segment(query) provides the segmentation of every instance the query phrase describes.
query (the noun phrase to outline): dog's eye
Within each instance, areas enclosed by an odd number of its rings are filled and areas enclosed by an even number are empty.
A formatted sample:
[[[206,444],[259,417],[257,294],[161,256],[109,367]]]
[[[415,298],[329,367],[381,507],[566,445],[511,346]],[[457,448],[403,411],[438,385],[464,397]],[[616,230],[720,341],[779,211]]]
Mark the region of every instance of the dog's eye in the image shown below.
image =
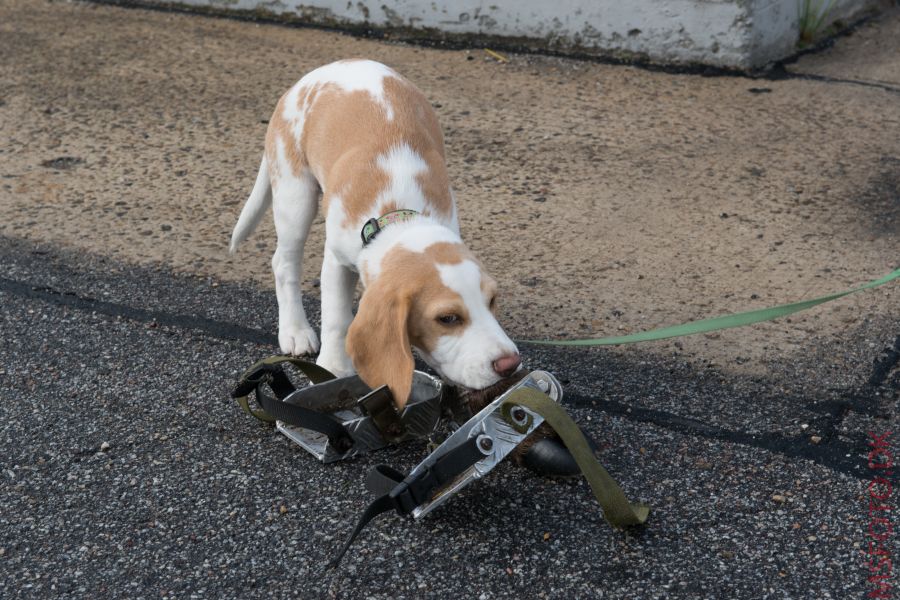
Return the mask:
[[[453,314],[445,314],[437,317],[437,321],[443,325],[449,326],[453,326],[461,324],[462,319],[459,315]]]

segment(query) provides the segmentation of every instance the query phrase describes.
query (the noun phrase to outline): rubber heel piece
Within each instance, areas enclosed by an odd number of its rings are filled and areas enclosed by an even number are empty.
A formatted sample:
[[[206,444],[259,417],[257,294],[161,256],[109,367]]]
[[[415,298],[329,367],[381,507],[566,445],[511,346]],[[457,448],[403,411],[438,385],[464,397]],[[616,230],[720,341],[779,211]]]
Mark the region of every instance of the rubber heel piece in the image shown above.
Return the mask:
[[[537,474],[546,477],[556,477],[565,478],[581,476],[581,471],[573,456],[558,437],[549,437],[538,440],[526,451],[522,458],[522,465]],[[592,452],[596,454],[598,450],[598,445],[591,437],[582,431]]]

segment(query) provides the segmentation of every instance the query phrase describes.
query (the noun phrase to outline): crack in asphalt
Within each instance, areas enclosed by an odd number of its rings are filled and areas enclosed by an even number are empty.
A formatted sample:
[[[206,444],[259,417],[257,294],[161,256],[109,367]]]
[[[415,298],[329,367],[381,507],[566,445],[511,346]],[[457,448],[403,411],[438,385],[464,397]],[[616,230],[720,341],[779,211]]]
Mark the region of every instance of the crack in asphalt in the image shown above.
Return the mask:
[[[683,434],[753,447],[789,457],[809,460],[832,470],[861,479],[867,478],[865,466],[859,459],[859,454],[864,451],[866,441],[863,436],[856,436],[852,442],[822,437],[820,444],[812,444],[808,435],[788,436],[775,433],[753,433],[731,430],[659,410],[632,406],[613,401],[595,399],[569,393],[566,397],[577,406],[597,408],[605,412],[631,421],[647,423]]]
[[[872,372],[866,383],[856,390],[849,393],[846,399],[832,404],[832,414],[824,426],[822,436],[823,442],[829,442],[837,433],[845,418],[852,412],[878,418],[887,418],[891,415],[885,413],[879,398],[879,391],[886,382],[893,370],[900,365],[900,334],[895,339],[892,346],[885,349],[884,356],[875,361]]]
[[[119,317],[141,322],[187,329],[201,330],[217,338],[244,341],[267,345],[277,345],[277,336],[263,331],[230,323],[193,315],[174,314],[161,311],[154,311],[77,295],[73,292],[62,292],[46,286],[37,286],[27,283],[0,277],[0,292],[7,292],[21,297],[40,300],[63,306]]]
[[[785,70],[783,63],[776,66],[762,78],[769,81],[790,80],[805,80],[833,84],[846,84],[874,88],[896,94],[900,94],[900,86],[877,81],[873,81],[833,77],[824,75],[791,71]]]
[[[837,439],[837,431],[847,414],[852,411],[871,414],[873,405],[878,406],[877,392],[900,362],[900,334],[891,347],[887,349],[883,358],[875,362],[872,373],[865,384],[859,389],[850,392],[847,400],[831,404],[820,444],[812,444],[806,435],[790,436],[774,433],[751,433],[727,429],[665,411],[628,405],[614,401],[591,398],[584,395],[570,393],[566,396],[577,407],[594,408],[630,421],[648,423],[678,433],[753,447],[790,457],[806,459],[837,472],[863,479],[869,476],[857,455],[865,451],[866,440],[859,434],[852,443]],[[0,291],[26,298],[140,322],[201,331],[216,338],[251,342],[263,345],[277,345],[277,336],[260,330],[198,316],[168,313],[163,311],[149,310],[77,295],[73,292],[62,292],[47,286],[38,286],[25,282],[0,277]]]

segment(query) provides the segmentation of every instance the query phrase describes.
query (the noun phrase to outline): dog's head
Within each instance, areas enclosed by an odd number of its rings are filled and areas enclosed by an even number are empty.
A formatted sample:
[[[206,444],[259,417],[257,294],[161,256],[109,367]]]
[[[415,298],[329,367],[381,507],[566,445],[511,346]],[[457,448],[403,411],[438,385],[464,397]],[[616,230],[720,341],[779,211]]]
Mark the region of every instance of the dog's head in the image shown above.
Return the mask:
[[[399,409],[409,400],[414,362],[411,348],[415,348],[426,362],[444,378],[454,384],[474,389],[487,387],[515,371],[520,363],[517,348],[495,319],[497,285],[462,243],[436,242],[418,251],[397,244],[384,254],[379,264],[362,275],[367,286],[347,336],[347,350],[358,373],[370,387],[388,385]]]

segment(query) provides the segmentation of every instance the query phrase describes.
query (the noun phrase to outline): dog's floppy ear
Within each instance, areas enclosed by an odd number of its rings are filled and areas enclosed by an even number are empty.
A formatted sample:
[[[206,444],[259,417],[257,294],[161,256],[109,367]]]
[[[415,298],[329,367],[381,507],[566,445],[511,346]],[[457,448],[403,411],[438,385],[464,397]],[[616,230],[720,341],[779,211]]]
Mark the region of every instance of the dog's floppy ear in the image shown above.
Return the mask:
[[[356,316],[350,326],[346,340],[346,348],[356,370],[365,383],[373,389],[385,384],[389,387],[398,409],[402,409],[408,401],[411,392],[414,363],[410,345],[407,323],[410,309],[410,299],[399,290],[382,279],[374,283],[363,293]]]

